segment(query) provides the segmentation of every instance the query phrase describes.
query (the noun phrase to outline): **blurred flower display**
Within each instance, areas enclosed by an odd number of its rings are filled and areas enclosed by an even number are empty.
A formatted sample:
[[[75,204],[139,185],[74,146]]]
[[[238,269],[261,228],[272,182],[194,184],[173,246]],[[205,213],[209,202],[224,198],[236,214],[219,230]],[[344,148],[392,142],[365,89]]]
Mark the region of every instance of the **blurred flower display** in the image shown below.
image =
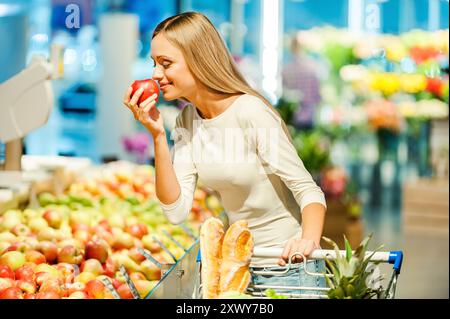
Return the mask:
[[[323,191],[327,196],[336,198],[344,194],[348,181],[348,177],[344,169],[340,167],[332,167],[324,170],[321,175],[321,179],[320,184]]]
[[[367,101],[364,106],[367,112],[368,116],[368,122],[371,127],[375,130],[384,129],[394,132],[399,132],[401,128],[402,119],[395,104],[389,100],[381,99],[375,100]]]
[[[148,133],[140,132],[130,136],[126,136],[122,138],[122,144],[126,151],[131,154],[135,156],[137,163],[142,164],[147,163],[149,156],[148,152],[150,141],[150,137]]]

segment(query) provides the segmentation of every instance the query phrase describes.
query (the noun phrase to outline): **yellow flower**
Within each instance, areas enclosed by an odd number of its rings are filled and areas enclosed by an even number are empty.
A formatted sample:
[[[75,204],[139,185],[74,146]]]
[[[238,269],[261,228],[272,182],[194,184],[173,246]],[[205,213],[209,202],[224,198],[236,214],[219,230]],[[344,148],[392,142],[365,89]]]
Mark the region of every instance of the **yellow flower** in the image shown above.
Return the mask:
[[[371,85],[370,85],[372,89],[377,91],[381,91],[384,95],[389,96],[399,91],[401,87],[400,79],[398,75],[394,73],[374,73],[371,77]]]
[[[418,93],[425,90],[427,86],[427,81],[426,76],[425,76],[421,74],[401,74],[400,77],[401,89],[406,92],[409,93]]]

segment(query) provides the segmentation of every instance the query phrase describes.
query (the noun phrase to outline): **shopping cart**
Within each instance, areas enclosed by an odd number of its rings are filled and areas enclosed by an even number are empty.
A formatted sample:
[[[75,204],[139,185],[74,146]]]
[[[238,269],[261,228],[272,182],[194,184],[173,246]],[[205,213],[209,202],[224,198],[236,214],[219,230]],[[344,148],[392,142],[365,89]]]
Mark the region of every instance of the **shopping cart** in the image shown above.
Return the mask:
[[[379,290],[378,298],[393,299],[395,295],[398,277],[401,269],[403,258],[403,251],[373,252],[368,251],[365,256],[371,256],[367,269],[370,273],[367,279],[367,284],[370,288]],[[262,285],[250,284],[246,292],[256,298],[271,298],[265,294],[267,289],[272,289],[276,291],[278,296],[290,298],[305,298],[326,299],[329,287],[284,286],[274,285]],[[308,271],[307,262],[313,260],[336,259],[336,252],[333,250],[316,250],[307,258],[300,253],[296,253],[291,256],[288,263],[283,269],[274,271],[266,270],[262,270],[258,271],[250,269],[254,274],[262,275],[281,276],[285,275],[293,267],[292,258],[296,256],[301,256],[303,265],[306,275],[310,276],[319,277],[332,276],[331,274],[317,273]],[[392,274],[385,290],[381,285],[379,279],[382,278],[380,268],[375,265],[379,263],[384,263],[393,264]],[[276,258],[282,255],[282,248],[277,249],[267,248],[254,248],[253,257],[271,257]],[[201,298],[202,294],[201,290],[202,286],[200,273],[201,269],[201,255],[199,250],[197,257],[197,269],[198,277],[196,288],[193,294],[193,298]],[[341,250],[340,254],[345,256],[345,251]],[[283,293],[283,291],[291,291],[288,293]],[[292,293],[292,291],[298,291],[298,293]]]

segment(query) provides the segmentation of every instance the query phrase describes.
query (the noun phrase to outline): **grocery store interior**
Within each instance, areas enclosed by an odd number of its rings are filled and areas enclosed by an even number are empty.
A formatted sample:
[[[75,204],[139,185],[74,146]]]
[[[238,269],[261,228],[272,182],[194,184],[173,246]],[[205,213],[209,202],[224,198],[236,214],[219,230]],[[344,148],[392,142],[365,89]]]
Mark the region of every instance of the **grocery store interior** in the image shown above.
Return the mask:
[[[219,31],[245,79],[274,105],[290,129],[294,145],[305,166],[325,194],[328,208],[323,234],[344,249],[344,234],[354,250],[371,233],[369,248],[403,252],[403,265],[397,281],[395,298],[448,299],[449,292],[449,1],[445,0],[153,0],[0,0],[0,241],[0,254],[4,254],[28,232],[40,234],[24,246],[39,245],[40,241],[54,242],[76,240],[87,243],[91,235],[74,221],[90,220],[92,229],[102,233],[113,249],[128,249],[132,260],[119,254],[101,262],[104,270],[123,263],[127,269],[139,266],[142,272],[134,277],[140,295],[166,296],[153,265],[134,256],[136,247],[152,248],[158,240],[149,235],[160,230],[173,236],[173,243],[163,236],[164,249],[155,249],[160,262],[167,257],[166,247],[180,260],[198,230],[197,226],[208,216],[221,213],[220,203],[214,200],[212,190],[198,186],[188,226],[170,226],[164,218],[155,198],[152,137],[122,103],[125,91],[134,80],[152,78],[154,66],[150,54],[152,33],[159,22],[177,13],[195,11],[205,14]],[[176,117],[186,104],[180,101],[166,101],[161,94],[157,106],[163,116],[167,132],[173,129]],[[124,228],[109,238],[104,224],[93,225],[106,216]],[[57,207],[64,217],[62,223],[51,216],[40,217],[49,207]],[[384,280],[390,280],[392,265],[383,265]],[[130,226],[147,224],[144,235]],[[130,243],[129,232],[138,238],[141,246]],[[60,257],[71,265],[74,253]],[[90,291],[74,294],[99,297]],[[87,282],[94,277],[86,275],[80,282]],[[117,201],[98,201],[103,196]]]

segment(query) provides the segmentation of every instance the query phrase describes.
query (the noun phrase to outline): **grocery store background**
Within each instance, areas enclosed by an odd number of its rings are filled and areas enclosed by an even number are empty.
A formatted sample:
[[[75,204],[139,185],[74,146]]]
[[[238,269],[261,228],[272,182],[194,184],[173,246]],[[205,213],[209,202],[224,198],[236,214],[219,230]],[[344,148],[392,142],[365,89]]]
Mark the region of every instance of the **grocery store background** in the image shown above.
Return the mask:
[[[151,139],[122,104],[123,93],[133,80],[152,77],[153,63],[149,57],[151,34],[158,22],[179,12],[198,11],[207,15],[219,30],[247,80],[275,104],[290,126],[299,155],[327,195],[329,206],[325,234],[337,240],[345,234],[354,245],[373,232],[372,245],[385,244],[385,250],[404,250],[405,259],[397,290],[397,298],[448,298],[449,268],[448,223],[448,167],[449,151],[448,128],[448,52],[449,0],[194,0],[78,1],[51,0],[10,1],[0,0],[0,83],[22,70],[35,54],[49,58],[50,47],[57,44],[63,47],[64,77],[52,81],[55,104],[47,124],[27,135],[22,142],[24,155],[86,157],[96,164],[117,159],[152,164]],[[159,104],[169,130],[182,105],[161,100]],[[5,146],[0,143],[0,161],[4,160]]]

